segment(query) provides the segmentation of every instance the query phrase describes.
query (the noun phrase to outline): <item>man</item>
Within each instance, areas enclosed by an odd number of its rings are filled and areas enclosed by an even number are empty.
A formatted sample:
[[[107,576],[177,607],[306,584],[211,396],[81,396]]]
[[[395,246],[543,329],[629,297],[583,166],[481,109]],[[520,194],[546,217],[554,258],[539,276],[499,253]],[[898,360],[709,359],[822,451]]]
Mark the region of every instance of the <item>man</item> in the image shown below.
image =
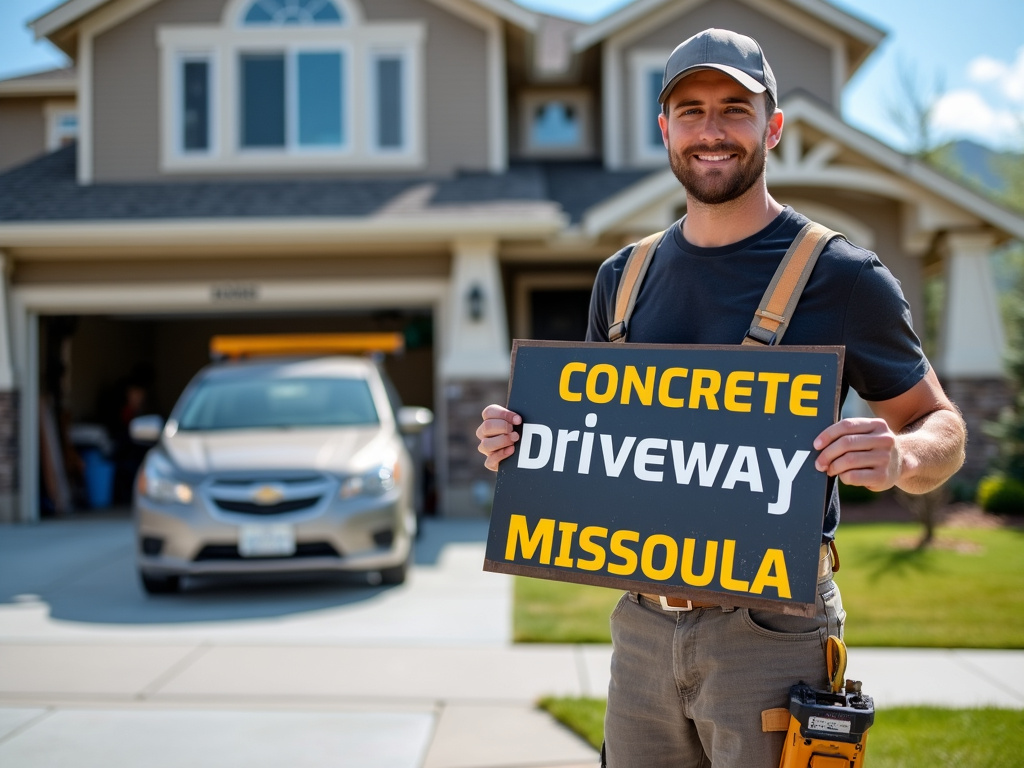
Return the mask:
[[[770,197],[765,180],[765,154],[779,143],[783,127],[774,77],[760,47],[752,38],[711,28],[685,41],[669,56],[664,75],[659,122],[673,172],[687,191],[687,213],[663,238],[645,278],[628,329],[628,342],[738,345],[781,258],[807,219]],[[698,768],[776,768],[784,734],[762,732],[760,712],[787,705],[789,687],[799,681],[826,687],[825,637],[842,634],[845,615],[827,556],[819,572],[817,614],[813,619],[697,602],[691,610],[670,610],[642,594],[626,593],[611,615],[613,657],[605,729],[607,765],[611,768]],[[915,494],[942,484],[963,462],[965,431],[958,411],[944,394],[912,328],[909,309],[896,280],[874,255],[837,237],[825,248],[801,297],[785,338],[786,344],[846,346],[842,397],[852,385],[870,405],[876,417],[843,419],[815,438],[816,468],[828,474],[830,501],[823,527],[823,542],[833,540],[839,517],[836,480],[878,491],[897,486]],[[477,432],[487,468],[494,469],[514,451],[520,417],[499,405],[489,405]],[[588,341],[606,341],[616,290],[629,247],[602,264],[592,294]]]

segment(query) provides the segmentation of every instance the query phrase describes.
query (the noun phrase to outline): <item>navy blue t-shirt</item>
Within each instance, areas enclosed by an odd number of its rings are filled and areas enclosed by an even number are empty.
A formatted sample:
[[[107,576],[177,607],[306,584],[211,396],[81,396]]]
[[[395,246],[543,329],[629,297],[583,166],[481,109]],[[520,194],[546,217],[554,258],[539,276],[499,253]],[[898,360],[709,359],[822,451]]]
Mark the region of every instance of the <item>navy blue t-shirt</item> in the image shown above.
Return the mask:
[[[783,254],[809,219],[787,206],[766,228],[743,240],[723,247],[703,248],[689,243],[682,234],[682,220],[671,227],[659,245],[641,287],[627,331],[628,342],[719,345],[741,343]],[[924,377],[930,368],[912,324],[910,310],[896,279],[873,253],[836,237],[824,249],[803,292],[782,342],[786,345],[841,345],[846,347],[841,394],[843,402],[850,386],[868,401],[888,400],[909,390]],[[632,246],[623,249],[603,263],[593,287],[587,341],[607,341],[618,284]],[[833,478],[829,481],[830,504],[824,519],[823,538],[832,539],[839,522],[839,499]]]

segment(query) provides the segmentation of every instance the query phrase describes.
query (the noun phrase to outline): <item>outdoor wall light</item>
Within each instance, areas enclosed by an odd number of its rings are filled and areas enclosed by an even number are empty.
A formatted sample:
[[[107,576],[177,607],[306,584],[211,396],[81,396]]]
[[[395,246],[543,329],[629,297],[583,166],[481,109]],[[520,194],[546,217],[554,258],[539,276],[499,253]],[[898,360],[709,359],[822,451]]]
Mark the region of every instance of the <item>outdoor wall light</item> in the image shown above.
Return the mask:
[[[466,300],[469,318],[474,322],[480,322],[484,316],[484,307],[485,295],[483,290],[479,284],[474,283],[470,288],[466,295]]]

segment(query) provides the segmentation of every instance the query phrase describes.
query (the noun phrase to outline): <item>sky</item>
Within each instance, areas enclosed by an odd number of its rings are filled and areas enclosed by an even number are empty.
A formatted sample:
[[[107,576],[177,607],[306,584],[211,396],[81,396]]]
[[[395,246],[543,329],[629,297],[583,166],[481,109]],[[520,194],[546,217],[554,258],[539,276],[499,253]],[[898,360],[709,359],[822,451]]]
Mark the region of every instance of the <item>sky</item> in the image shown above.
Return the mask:
[[[939,95],[932,122],[933,135],[940,140],[968,138],[996,149],[1024,150],[1024,0],[854,0],[829,0],[834,5],[886,31],[886,39],[857,71],[844,92],[843,115],[847,122],[899,149],[908,149],[907,136],[894,123],[889,113],[904,95],[898,85],[900,71],[913,74],[920,94]],[[0,0],[0,79],[67,64],[65,57],[47,41],[35,42],[25,23],[61,3],[57,0]],[[526,8],[592,22],[626,5],[630,0],[517,0]]]

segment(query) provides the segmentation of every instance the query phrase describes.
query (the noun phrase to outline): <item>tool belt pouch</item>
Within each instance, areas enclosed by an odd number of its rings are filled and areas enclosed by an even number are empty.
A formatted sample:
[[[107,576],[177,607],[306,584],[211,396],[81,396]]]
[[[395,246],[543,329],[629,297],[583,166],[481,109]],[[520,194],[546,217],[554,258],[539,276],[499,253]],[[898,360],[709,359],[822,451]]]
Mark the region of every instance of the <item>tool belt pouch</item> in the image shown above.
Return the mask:
[[[779,768],[862,768],[867,732],[874,720],[874,706],[872,698],[860,692],[844,693],[830,693],[801,683],[790,688],[790,705],[788,710],[779,708],[762,711],[762,730],[766,732],[787,730]]]

